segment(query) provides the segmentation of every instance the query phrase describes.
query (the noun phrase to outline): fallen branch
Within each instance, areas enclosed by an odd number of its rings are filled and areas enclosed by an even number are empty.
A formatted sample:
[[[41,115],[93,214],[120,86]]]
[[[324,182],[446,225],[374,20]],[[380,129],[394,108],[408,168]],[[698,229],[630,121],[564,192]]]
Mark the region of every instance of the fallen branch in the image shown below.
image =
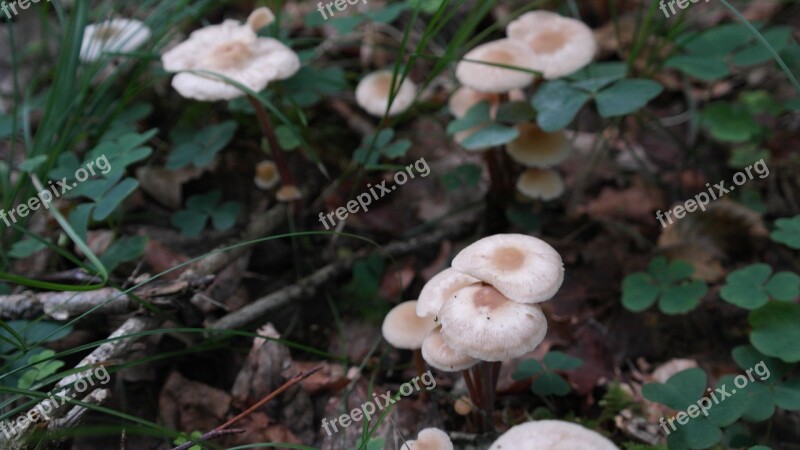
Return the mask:
[[[240,329],[253,325],[260,324],[268,314],[288,304],[313,296],[321,286],[349,272],[356,261],[367,256],[370,251],[360,251],[351,256],[325,266],[294,284],[267,295],[240,309],[224,316],[212,324],[209,328],[214,329]],[[418,237],[412,238],[406,242],[396,242],[386,245],[380,253],[384,256],[394,258],[401,257],[437,243],[443,240],[457,237],[464,234],[467,230],[463,225],[439,230]]]

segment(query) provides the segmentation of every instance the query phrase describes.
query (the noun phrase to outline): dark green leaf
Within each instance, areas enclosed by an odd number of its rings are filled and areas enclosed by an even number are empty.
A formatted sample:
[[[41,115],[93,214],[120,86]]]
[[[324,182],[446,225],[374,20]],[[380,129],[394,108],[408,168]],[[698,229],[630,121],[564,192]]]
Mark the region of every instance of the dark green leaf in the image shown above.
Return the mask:
[[[597,94],[595,98],[600,116],[607,118],[630,114],[644,107],[651,100],[658,96],[663,90],[663,86],[653,80],[635,79],[625,79],[617,82],[610,87],[603,90]]]
[[[544,83],[539,89],[532,100],[532,105],[538,113],[537,122],[541,129],[548,132],[554,132],[562,129],[569,125],[583,106],[589,101],[590,95],[584,91],[574,87],[564,80],[557,80]]]

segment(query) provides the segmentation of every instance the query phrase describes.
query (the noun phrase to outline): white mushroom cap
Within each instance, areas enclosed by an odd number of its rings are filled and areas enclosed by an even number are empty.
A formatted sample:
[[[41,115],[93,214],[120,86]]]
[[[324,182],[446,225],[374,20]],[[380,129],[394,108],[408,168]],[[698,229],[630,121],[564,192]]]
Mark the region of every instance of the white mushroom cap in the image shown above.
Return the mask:
[[[429,333],[423,342],[421,350],[423,358],[429,365],[437,369],[448,372],[455,372],[464,370],[473,366],[479,362],[478,360],[455,351],[445,343],[441,335],[441,327],[437,327]]]
[[[488,93],[503,93],[530,85],[535,75],[525,70],[534,70],[535,55],[525,44],[507,39],[502,39],[483,44],[471,50],[456,67],[456,76],[462,84],[478,91]],[[518,70],[498,66],[494,64],[517,67],[524,70]]]
[[[129,52],[135,50],[145,43],[151,37],[151,31],[144,23],[136,20],[118,18],[86,26],[81,44],[80,59],[85,62],[92,62],[98,60],[105,52]]]
[[[527,167],[547,168],[560,164],[566,159],[570,152],[570,144],[563,131],[549,133],[542,130],[534,123],[516,125],[519,134],[517,138],[506,145],[507,152],[513,160]]]
[[[518,179],[516,186],[517,190],[528,198],[534,199],[551,200],[557,198],[564,192],[565,188],[563,180],[557,171],[550,169],[545,169],[529,168],[522,173]]]
[[[490,446],[488,450],[620,450],[615,444],[600,434],[573,423],[555,420],[542,420],[529,422],[514,426],[504,433]]]
[[[291,202],[298,200],[302,198],[302,193],[297,186],[293,185],[285,185],[280,188],[276,193],[276,199],[280,202],[286,203]]]
[[[545,301],[553,297],[563,283],[564,269],[560,255],[553,247],[538,238],[521,234],[497,234],[479,240],[468,246],[456,255],[452,263],[454,269],[477,278],[491,285],[504,295],[515,302],[526,303],[535,303]],[[448,300],[443,309],[447,307]]]
[[[383,336],[392,346],[402,349],[420,349],[428,333],[437,326],[433,317],[419,317],[416,313],[416,309],[417,301],[408,301],[395,306],[386,316],[383,322],[382,329]]]
[[[166,71],[173,72],[194,70],[211,72],[233,80],[256,92],[263,90],[270,81],[289,78],[300,69],[300,61],[296,53],[276,39],[263,37],[258,38],[249,26],[243,26],[236,20],[227,20],[221,24],[209,26],[191,33],[190,38],[162,55],[162,63]],[[184,72],[175,76],[172,83],[174,88],[184,97],[205,101],[226,100],[245,95],[239,88],[226,82],[223,78],[210,74],[199,74]]]
[[[501,361],[521,356],[535,349],[543,340],[547,331],[547,323],[544,315],[539,306],[519,303],[510,300],[493,287],[485,284],[478,284],[459,290],[445,303],[440,312],[441,332],[444,342],[454,350],[484,361]]]
[[[478,279],[466,274],[457,271],[451,268],[447,268],[430,279],[423,287],[419,295],[416,308],[417,314],[421,317],[438,315],[439,311],[446,300],[447,300],[457,291],[472,284],[480,282]]]
[[[359,105],[370,114],[377,117],[383,117],[389,102],[391,92],[393,71],[385,70],[371,73],[363,78],[359,83],[356,89],[355,94],[356,100]],[[388,116],[394,116],[406,111],[412,104],[416,95],[417,87],[410,79],[405,78],[397,90],[393,99],[391,107],[388,112]],[[398,73],[396,83],[402,75]]]
[[[597,44],[591,29],[581,21],[561,16],[548,12],[533,12],[524,14],[509,24],[507,28],[507,34],[510,39],[521,42],[528,46],[534,52],[533,69],[542,72],[545,79],[551,79],[570,74],[589,64],[593,59],[597,49]]]
[[[277,166],[273,161],[266,160],[257,164],[256,169],[256,173],[254,181],[256,185],[259,189],[268,190],[276,186],[280,181],[280,175]]]
[[[254,32],[258,32],[261,29],[269,25],[275,21],[275,16],[271,9],[267,7],[261,7],[254,10],[250,15],[247,20],[247,24]]]
[[[416,440],[407,441],[401,446],[401,450],[453,450],[453,445],[448,435],[443,431],[436,428],[427,428],[420,431]]]

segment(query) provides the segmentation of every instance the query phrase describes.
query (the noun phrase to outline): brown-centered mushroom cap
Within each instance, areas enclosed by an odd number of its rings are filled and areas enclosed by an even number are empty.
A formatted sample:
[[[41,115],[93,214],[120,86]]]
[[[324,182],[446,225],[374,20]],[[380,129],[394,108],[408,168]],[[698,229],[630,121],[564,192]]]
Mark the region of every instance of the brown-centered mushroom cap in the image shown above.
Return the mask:
[[[422,317],[429,316],[436,316],[444,303],[447,300],[457,291],[465,287],[480,281],[472,276],[459,272],[451,268],[447,268],[430,279],[423,287],[419,295],[416,308],[417,314]]]
[[[563,180],[557,171],[550,169],[529,168],[522,173],[519,177],[516,186],[517,190],[525,196],[532,199],[552,200],[559,197],[564,192],[565,188]]]
[[[448,372],[455,372],[464,370],[473,366],[479,362],[478,360],[455,351],[445,343],[441,335],[441,327],[437,327],[429,333],[423,342],[422,347],[422,356],[429,365],[437,369]]]
[[[448,435],[443,431],[436,428],[427,428],[420,431],[416,440],[412,440],[405,442],[401,448],[401,450],[453,450],[453,445]]]
[[[485,284],[477,284],[459,290],[445,303],[440,312],[441,332],[444,342],[455,351],[485,361],[503,361],[521,356],[535,349],[545,337],[547,329],[547,322],[539,306],[519,303],[510,300],[493,287]]]
[[[254,32],[258,32],[261,29],[269,25],[275,21],[275,16],[273,12],[267,7],[261,7],[254,10],[250,15],[247,20],[247,24]]]
[[[483,44],[473,49],[465,55],[462,61],[457,65],[456,76],[462,84],[478,91],[486,93],[502,93],[525,87],[533,81],[534,75],[526,70],[532,70],[535,56],[525,44],[507,39],[502,39]],[[512,66],[523,70],[502,67],[492,64],[499,64],[505,66]]]
[[[382,333],[387,342],[396,348],[413,350],[421,348],[424,340],[430,331],[437,326],[433,317],[419,317],[416,313],[417,301],[407,301],[396,306],[388,313],[383,322],[382,329]]]
[[[580,21],[548,12],[531,12],[522,15],[507,26],[507,34],[510,39],[524,43],[534,53],[532,68],[543,73],[544,78],[551,79],[570,74],[589,64],[592,60],[597,50],[597,44],[591,29]]]
[[[377,117],[383,117],[386,111],[389,101],[392,88],[393,71],[384,70],[371,73],[362,79],[358,85],[355,94],[357,103],[370,114]],[[394,116],[406,111],[412,104],[416,95],[416,86],[410,79],[406,78],[399,86],[396,90],[391,106],[388,112],[388,116]],[[402,74],[398,73],[395,83],[399,82],[400,78]]]
[[[259,162],[256,167],[256,174],[254,180],[255,184],[259,189],[268,190],[276,186],[280,181],[280,175],[277,166],[273,161],[265,160],[266,161]]]
[[[538,238],[521,234],[498,234],[483,238],[466,247],[453,259],[452,266],[455,270],[465,273],[493,286],[504,295],[515,302],[526,303],[535,303],[545,301],[553,297],[563,283],[564,269],[560,255],[553,247]]]
[[[555,420],[543,420],[528,422],[512,427],[502,435],[490,446],[488,450],[620,450],[617,446],[600,434],[573,423]]]
[[[508,154],[517,162],[527,167],[546,168],[560,164],[569,156],[570,150],[569,142],[565,135],[562,131],[551,133],[543,131],[534,123],[516,125],[516,127],[520,134],[516,139],[508,143],[506,147]]]

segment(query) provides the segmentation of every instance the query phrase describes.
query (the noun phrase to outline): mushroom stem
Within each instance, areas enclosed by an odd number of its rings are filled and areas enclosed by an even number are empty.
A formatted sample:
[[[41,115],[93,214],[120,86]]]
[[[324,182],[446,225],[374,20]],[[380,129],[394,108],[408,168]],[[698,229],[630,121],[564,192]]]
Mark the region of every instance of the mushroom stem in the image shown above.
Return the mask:
[[[285,154],[276,137],[273,126],[268,114],[259,100],[247,94],[247,98],[255,110],[266,138],[268,142],[281,177],[281,186],[296,186],[295,180],[287,162]]]
[[[471,401],[472,399],[473,406],[476,406],[478,397],[476,388],[471,376],[470,371],[472,369],[466,369],[462,371],[462,372],[469,394]],[[475,410],[473,407],[473,411]]]
[[[425,362],[422,355],[421,349],[414,349],[413,352],[413,357],[417,374],[421,379],[425,371]],[[428,392],[420,390],[420,400],[427,401],[429,397]]]

